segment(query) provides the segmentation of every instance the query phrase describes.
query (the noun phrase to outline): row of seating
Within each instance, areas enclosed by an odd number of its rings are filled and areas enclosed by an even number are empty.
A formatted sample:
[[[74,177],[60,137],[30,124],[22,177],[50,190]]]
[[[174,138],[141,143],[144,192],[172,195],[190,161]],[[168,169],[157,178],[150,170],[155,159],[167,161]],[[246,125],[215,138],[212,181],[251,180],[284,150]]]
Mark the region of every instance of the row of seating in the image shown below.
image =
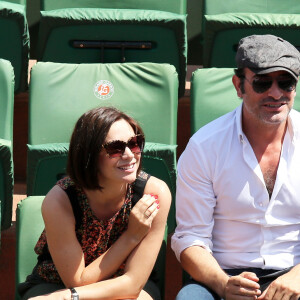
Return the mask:
[[[149,1],[135,0],[112,1],[104,0],[77,1],[63,0],[56,1],[40,0],[41,10],[39,36],[37,42],[37,60],[67,63],[95,63],[144,62],[167,63],[174,65],[179,75],[179,94],[183,95],[185,88],[187,39],[186,34],[186,0],[153,0]],[[0,43],[5,46],[0,48],[0,57],[11,61],[14,67],[16,75],[16,83],[15,88],[17,92],[26,90],[28,60],[29,56],[29,35],[24,3],[12,3],[0,0],[0,27],[8,30],[0,30]]]
[[[128,113],[138,120],[145,131],[147,141],[143,160],[143,164],[146,171],[166,181],[172,191],[173,201],[175,196],[176,164],[176,136],[177,126],[178,80],[175,67],[165,64],[142,63],[108,64],[68,64],[39,62],[32,68],[29,95],[29,132],[27,184],[29,197],[19,203],[17,210],[17,251],[16,284],[25,280],[26,276],[32,269],[36,262],[36,256],[32,250],[43,227],[43,223],[40,211],[40,206],[45,195],[60,177],[64,175],[70,135],[75,122],[82,113],[95,106],[110,105],[115,106]],[[233,73],[233,68],[208,68],[194,71],[191,81],[191,134],[210,121],[232,110],[241,103],[236,94],[231,81]],[[170,212],[164,240],[156,266],[162,294],[164,290],[164,275],[167,235],[175,229],[175,208],[174,200]],[[295,108],[300,110],[300,101],[296,97]],[[6,95],[1,101],[7,99]],[[11,80],[11,72],[8,76]]]
[[[300,50],[300,37],[299,33],[300,25],[300,2],[296,0],[255,0],[251,1],[245,0],[230,0],[226,1],[214,0],[203,0],[202,17],[202,30],[201,34],[203,50],[203,63],[204,67],[234,67],[236,63],[234,59],[238,42],[243,37],[253,34],[272,34],[280,36],[294,45]]]
[[[169,63],[175,66],[179,77],[179,96],[183,95],[185,88],[185,82],[187,58],[187,31],[186,20],[187,4],[186,0],[151,1],[133,0],[114,1],[102,0],[92,0],[88,1],[80,0],[40,0],[39,36],[37,40],[37,60],[42,61],[73,63],[149,62],[162,63]],[[289,0],[285,2],[278,0],[256,0],[250,5],[248,0],[239,1],[238,6],[235,0],[230,0],[222,3],[218,0],[201,0],[202,6],[198,3],[200,21],[199,28],[200,34],[197,38],[201,44],[203,54],[200,62],[206,67],[235,67],[234,58],[238,41],[244,36],[256,33],[261,34],[271,33],[281,36],[300,48],[300,38],[298,34],[300,23],[300,5],[298,0]],[[0,0],[0,26],[6,30],[0,30],[0,43],[5,46],[0,48],[0,57],[11,61],[14,67],[16,75],[15,92],[25,91],[27,87],[27,70],[29,54],[29,34],[26,16],[26,0]]]

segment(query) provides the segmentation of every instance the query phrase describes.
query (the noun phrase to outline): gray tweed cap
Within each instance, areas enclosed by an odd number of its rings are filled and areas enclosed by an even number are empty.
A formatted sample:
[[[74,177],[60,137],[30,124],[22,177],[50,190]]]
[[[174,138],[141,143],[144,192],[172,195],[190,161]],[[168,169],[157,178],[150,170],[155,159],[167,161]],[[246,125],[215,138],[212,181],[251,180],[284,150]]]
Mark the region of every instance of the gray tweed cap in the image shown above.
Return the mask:
[[[282,38],[272,35],[251,35],[240,40],[236,55],[237,68],[248,68],[256,74],[265,74],[281,70],[289,72],[297,81],[300,71],[300,52],[291,44]]]

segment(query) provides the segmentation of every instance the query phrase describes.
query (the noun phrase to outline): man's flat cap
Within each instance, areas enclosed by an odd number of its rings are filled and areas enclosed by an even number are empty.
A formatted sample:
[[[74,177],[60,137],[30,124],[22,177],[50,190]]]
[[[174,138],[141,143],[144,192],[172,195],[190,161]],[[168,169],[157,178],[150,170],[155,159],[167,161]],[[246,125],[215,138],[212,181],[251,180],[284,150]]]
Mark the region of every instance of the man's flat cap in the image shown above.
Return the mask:
[[[265,74],[281,70],[289,72],[297,81],[300,71],[300,53],[294,46],[282,38],[272,35],[251,35],[240,40],[237,51],[236,58],[237,68],[248,68],[256,74]]]

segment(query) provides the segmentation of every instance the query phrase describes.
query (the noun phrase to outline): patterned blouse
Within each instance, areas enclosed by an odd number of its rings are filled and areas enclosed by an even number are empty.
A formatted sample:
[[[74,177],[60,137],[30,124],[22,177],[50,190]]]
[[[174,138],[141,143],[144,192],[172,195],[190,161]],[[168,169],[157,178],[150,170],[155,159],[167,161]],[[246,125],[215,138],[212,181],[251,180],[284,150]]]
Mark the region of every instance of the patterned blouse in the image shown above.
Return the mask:
[[[132,185],[130,184],[128,188],[124,203],[120,210],[112,217],[108,220],[100,220],[94,215],[90,207],[86,196],[83,190],[75,185],[75,184],[69,177],[65,177],[56,184],[66,191],[70,188],[74,190],[79,207],[82,216],[81,223],[76,230],[77,238],[83,250],[85,261],[85,265],[87,266],[109,249],[114,242],[118,239],[127,228],[129,219],[129,215],[132,208]],[[39,276],[47,282],[58,283],[62,283],[59,275],[49,253],[46,237],[46,233],[44,229],[35,247],[35,251],[39,256],[39,262],[35,270]],[[124,262],[113,276],[114,277],[122,275],[124,271],[125,264]]]

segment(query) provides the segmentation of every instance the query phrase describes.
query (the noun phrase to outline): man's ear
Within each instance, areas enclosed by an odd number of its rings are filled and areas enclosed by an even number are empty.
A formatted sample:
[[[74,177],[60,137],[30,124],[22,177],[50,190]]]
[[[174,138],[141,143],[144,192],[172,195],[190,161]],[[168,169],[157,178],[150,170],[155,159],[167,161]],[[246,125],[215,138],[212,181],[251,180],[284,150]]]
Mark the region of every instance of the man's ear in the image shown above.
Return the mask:
[[[241,80],[238,76],[234,75],[233,74],[232,81],[232,82],[237,92],[237,96],[240,98],[242,98],[243,93],[242,90],[241,84]]]

